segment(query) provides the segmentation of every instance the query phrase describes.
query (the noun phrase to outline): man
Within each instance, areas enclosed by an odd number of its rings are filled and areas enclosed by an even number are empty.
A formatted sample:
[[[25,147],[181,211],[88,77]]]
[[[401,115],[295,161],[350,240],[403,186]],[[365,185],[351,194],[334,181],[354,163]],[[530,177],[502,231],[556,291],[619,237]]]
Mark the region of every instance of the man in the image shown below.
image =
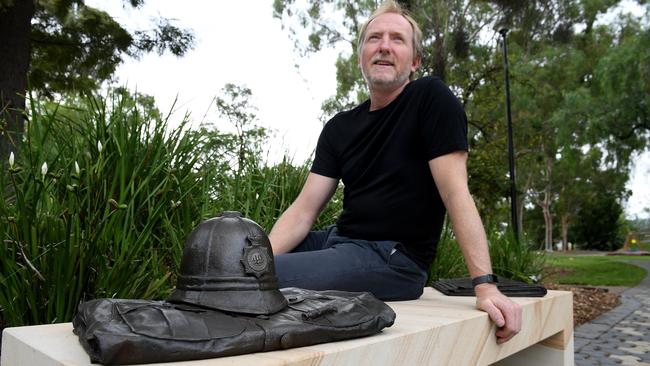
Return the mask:
[[[500,293],[490,276],[492,272],[485,233],[467,184],[467,121],[461,105],[448,88],[438,79],[430,77],[409,81],[421,62],[421,32],[414,20],[393,1],[386,1],[362,27],[358,48],[359,64],[369,89],[370,99],[352,110],[340,113],[326,124],[319,139],[311,171],[299,196],[277,221],[269,236],[274,250],[276,270],[280,287],[292,286],[320,290],[369,291],[384,300],[405,300],[420,297],[427,280],[427,270],[434,258],[446,210],[450,217],[471,276],[476,279],[477,308],[487,312],[498,327],[497,340],[500,344],[513,337],[521,329],[521,308]],[[345,185],[343,211],[336,225],[325,231],[310,232],[311,227],[337,187],[340,178]]]

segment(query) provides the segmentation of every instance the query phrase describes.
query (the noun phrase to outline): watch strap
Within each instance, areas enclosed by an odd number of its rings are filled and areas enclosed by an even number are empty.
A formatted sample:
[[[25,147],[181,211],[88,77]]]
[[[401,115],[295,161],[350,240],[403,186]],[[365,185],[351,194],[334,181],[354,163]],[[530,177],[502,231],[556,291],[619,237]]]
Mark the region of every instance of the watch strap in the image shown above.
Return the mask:
[[[484,275],[472,278],[472,286],[475,287],[480,284],[487,283],[491,283],[495,284],[499,282],[497,276],[493,274],[488,274]]]

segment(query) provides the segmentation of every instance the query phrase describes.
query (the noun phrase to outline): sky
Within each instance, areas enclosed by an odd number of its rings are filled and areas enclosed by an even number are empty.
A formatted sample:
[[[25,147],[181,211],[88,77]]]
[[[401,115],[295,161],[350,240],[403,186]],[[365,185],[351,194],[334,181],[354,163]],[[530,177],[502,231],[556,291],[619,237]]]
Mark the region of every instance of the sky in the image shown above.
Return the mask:
[[[257,108],[258,123],[264,127],[273,129],[276,133],[269,155],[269,161],[277,161],[286,152],[297,161],[302,162],[311,155],[322,127],[320,105],[325,99],[335,93],[336,83],[334,62],[337,52],[330,49],[308,58],[299,58],[287,33],[282,29],[280,20],[272,18],[272,0],[205,1],[187,0],[182,2],[163,0],[149,0],[142,9],[122,8],[121,1],[104,1],[94,0],[85,2],[91,6],[105,10],[120,23],[132,29],[151,29],[150,18],[162,16],[173,19],[176,26],[192,29],[196,39],[195,48],[180,58],[167,54],[160,56],[154,53],[146,55],[139,60],[127,59],[117,71],[118,83],[154,96],[160,109],[167,113],[177,97],[172,121],[179,121],[188,110],[195,125],[205,122],[217,123],[218,129],[227,131],[233,127],[225,121],[218,121],[218,112],[212,102],[227,82],[250,88],[253,95],[251,104]]]
[[[258,124],[274,131],[266,159],[270,162],[278,162],[285,153],[301,164],[311,155],[322,127],[321,103],[336,92],[335,60],[340,50],[326,49],[308,57],[299,57],[291,39],[279,20],[272,17],[272,0],[205,1],[147,0],[143,8],[135,10],[117,1],[85,0],[88,5],[105,10],[129,29],[150,29],[152,18],[161,17],[174,19],[174,24],[182,28],[191,28],[196,38],[195,48],[180,58],[167,54],[160,56],[154,53],[146,55],[139,60],[128,59],[117,69],[118,84],[154,96],[159,108],[168,113],[176,99],[171,121],[180,121],[188,112],[195,127],[202,123],[215,123],[219,130],[232,131],[233,126],[219,119],[217,110],[212,102],[226,83],[231,83],[251,89],[253,96],[250,103],[257,108]],[[626,205],[626,216],[631,217],[650,217],[650,212],[644,212],[644,208],[650,207],[650,152],[646,151],[637,158],[628,187],[633,193]]]

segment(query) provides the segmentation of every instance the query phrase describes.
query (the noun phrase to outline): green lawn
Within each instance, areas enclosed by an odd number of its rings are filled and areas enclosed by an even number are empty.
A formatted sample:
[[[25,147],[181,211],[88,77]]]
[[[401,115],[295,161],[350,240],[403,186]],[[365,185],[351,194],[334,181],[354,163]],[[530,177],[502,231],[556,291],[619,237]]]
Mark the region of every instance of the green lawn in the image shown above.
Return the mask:
[[[631,264],[621,262],[626,261],[640,260],[645,261],[650,260],[650,257],[643,257],[597,256],[578,256],[562,254],[553,254],[548,256],[546,264],[546,275],[544,281],[546,283],[568,284],[602,286],[623,286],[632,287],[637,285],[646,275],[646,271],[642,268]]]

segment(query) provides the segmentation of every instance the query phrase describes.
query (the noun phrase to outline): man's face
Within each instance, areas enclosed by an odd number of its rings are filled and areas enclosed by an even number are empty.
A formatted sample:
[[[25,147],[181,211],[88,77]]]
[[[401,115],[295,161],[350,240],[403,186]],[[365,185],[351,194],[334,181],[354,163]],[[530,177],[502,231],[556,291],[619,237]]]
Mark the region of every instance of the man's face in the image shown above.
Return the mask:
[[[372,20],[367,27],[362,48],[359,57],[359,61],[362,73],[370,89],[375,90],[390,91],[398,88],[408,83],[410,74],[416,70],[420,63],[420,59],[415,57],[413,43],[413,31],[411,25],[403,16],[393,13],[385,13]]]

